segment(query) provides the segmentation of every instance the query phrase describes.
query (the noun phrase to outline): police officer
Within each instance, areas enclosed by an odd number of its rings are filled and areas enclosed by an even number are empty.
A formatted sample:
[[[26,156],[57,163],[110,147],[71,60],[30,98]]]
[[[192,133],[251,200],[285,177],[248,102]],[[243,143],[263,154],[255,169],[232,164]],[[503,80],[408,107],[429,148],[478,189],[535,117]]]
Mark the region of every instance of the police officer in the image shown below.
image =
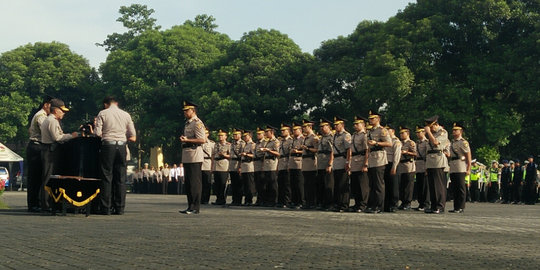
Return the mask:
[[[383,147],[392,147],[392,142],[387,129],[380,125],[381,115],[374,111],[369,111],[369,121],[371,128],[368,132],[368,144],[369,148],[368,165],[368,171],[370,191],[367,213],[379,213],[384,209],[385,197],[385,183],[384,179],[385,167],[388,163],[387,155]]]
[[[215,146],[215,142],[209,139],[209,130],[206,128],[205,130],[206,140],[204,144],[202,144],[203,155],[204,157],[201,169],[202,171],[202,189],[201,204],[208,204],[210,199],[211,187],[212,165],[212,160],[213,154],[212,152]]]
[[[502,204],[506,204],[510,203],[511,189],[512,173],[510,165],[508,160],[503,160],[503,167],[501,170],[501,190]]]
[[[265,129],[265,134],[266,140],[263,148],[259,149],[262,152],[264,152],[263,161],[263,171],[264,175],[263,179],[263,190],[265,202],[264,201],[264,206],[270,207],[274,207],[276,205],[278,192],[277,173],[278,159],[280,155],[279,152],[280,142],[275,136],[275,132],[276,128],[269,125],[267,125]]]
[[[308,210],[313,209],[317,206],[317,202],[319,198],[317,198],[317,171],[318,167],[317,162],[317,156],[316,154],[318,150],[319,140],[318,136],[314,133],[313,128],[314,122],[309,120],[303,120],[302,125],[302,129],[305,138],[301,147],[302,151],[302,173],[304,180],[304,191],[306,203],[302,209]]]
[[[397,169],[399,173],[400,181],[400,194],[401,204],[398,209],[403,210],[411,210],[411,202],[413,197],[414,185],[414,176],[416,171],[415,164],[414,160],[417,155],[416,145],[415,142],[410,139],[410,129],[406,127],[400,127],[399,132],[402,146],[401,147],[401,153],[398,167]]]
[[[302,172],[302,156],[303,150],[304,138],[302,134],[302,125],[297,123],[292,122],[292,141],[288,165],[290,182],[291,184],[291,201],[290,208],[296,209],[300,209],[305,204],[304,189],[304,180]]]
[[[219,141],[214,145],[213,156],[214,166],[213,170],[214,178],[214,192],[216,196],[216,201],[211,204],[215,205],[226,205],[226,184],[229,176],[228,172],[229,166],[230,144],[227,140],[227,132],[221,129],[217,132]]]
[[[385,173],[384,177],[385,181],[385,195],[384,212],[394,212],[397,210],[399,198],[399,176],[397,172],[397,167],[399,163],[401,155],[401,143],[399,139],[395,135],[395,130],[392,126],[387,124],[386,127],[390,136],[392,143],[392,145],[383,149],[386,151],[388,164],[385,167]]]
[[[425,212],[437,214],[444,213],[446,201],[446,179],[444,171],[448,164],[447,159],[443,151],[446,149],[449,143],[447,131],[438,123],[438,117],[436,114],[435,116],[425,119],[426,126],[424,127],[429,143],[426,159],[426,165],[430,191],[431,209],[426,209]]]
[[[513,204],[518,204],[522,202],[522,193],[524,176],[524,172],[523,168],[520,163],[520,161],[516,159],[515,162],[514,175],[512,180],[513,184],[513,200],[514,198]]]
[[[232,138],[230,151],[229,162],[229,173],[231,182],[232,194],[232,199],[231,206],[241,206],[242,202],[243,193],[242,188],[243,187],[242,182],[240,170],[241,168],[241,164],[240,160],[241,158],[240,154],[245,145],[245,141],[241,140],[242,134],[242,130],[235,128],[232,133]]]
[[[334,117],[334,127],[336,131],[334,135],[332,144],[333,148],[333,158],[334,156],[333,165],[334,187],[334,200],[335,206],[334,211],[339,212],[343,212],[348,209],[350,198],[349,192],[348,169],[349,169],[347,155],[351,145],[352,138],[350,133],[345,130],[345,119],[338,117]]]
[[[334,180],[332,171],[334,158],[333,153],[333,135],[330,127],[331,123],[328,119],[320,119],[320,131],[322,135],[318,146],[317,157],[318,171],[317,175],[318,181],[318,193],[317,197],[320,198],[319,205],[320,203],[319,210],[323,210],[327,211],[333,209],[334,199]]]
[[[498,201],[499,199],[499,179],[500,173],[497,161],[493,160],[491,164],[492,164],[488,171],[489,174],[488,179],[488,200],[490,203],[494,203]]]
[[[241,177],[243,189],[244,197],[244,205],[249,206],[253,205],[253,197],[255,194],[254,169],[254,165],[253,160],[256,146],[252,139],[251,131],[244,130],[242,135],[245,143],[242,149],[240,154],[241,158]]]
[[[471,170],[469,188],[471,196],[471,202],[476,202],[480,201],[479,182],[482,173],[480,167],[477,163],[476,159],[471,160]]]
[[[280,128],[281,132],[279,152],[280,156],[278,162],[278,202],[276,206],[279,208],[286,208],[290,204],[291,196],[291,191],[289,174],[288,169],[290,152],[291,146],[292,148],[293,139],[290,135],[291,130],[291,126],[287,124],[282,123]]]
[[[29,131],[29,141],[26,150],[28,168],[27,187],[27,206],[29,212],[41,212],[40,203],[40,193],[45,191],[40,190],[42,173],[41,148],[41,125],[50,113],[50,103],[52,98],[50,96],[46,96],[43,101],[41,108],[33,117],[30,123]]]
[[[63,101],[59,99],[51,99],[50,106],[50,113],[42,123],[40,127],[41,133],[41,158],[42,162],[41,189],[40,197],[41,201],[41,211],[46,212],[51,211],[49,201],[49,195],[45,188],[47,185],[51,175],[55,168],[55,162],[58,157],[58,143],[64,142],[78,136],[77,131],[70,134],[64,134],[60,125],[60,121],[69,110],[65,105]]]
[[[463,133],[463,124],[456,122],[453,125],[452,133],[453,139],[451,143],[450,150],[447,156],[450,160],[449,164],[450,168],[450,179],[453,183],[454,205],[454,209],[448,212],[461,213],[464,211],[466,202],[466,189],[465,176],[471,174],[471,151],[468,142],[462,137]]]
[[[259,150],[265,147],[266,141],[264,135],[264,129],[258,127],[256,131],[257,142],[255,146],[254,159],[253,163],[254,165],[254,173],[255,187],[257,195],[257,200],[254,206],[262,206],[264,203],[264,174],[262,169],[263,167],[263,158],[265,153]]]
[[[425,159],[426,159],[429,142],[425,136],[425,131],[423,127],[416,126],[416,134],[418,139],[416,143],[417,147],[417,155],[415,159],[416,175],[416,184],[417,196],[419,205],[415,210],[419,211],[423,211],[427,208],[431,208],[429,189],[425,165]]]
[[[533,205],[535,204],[537,200],[536,187],[536,181],[537,175],[538,165],[534,163],[534,158],[531,154],[528,158],[528,162],[526,169],[525,182],[525,186],[526,196],[524,197],[525,203],[529,205]]]
[[[179,212],[185,214],[199,214],[200,210],[200,206],[202,189],[202,175],[201,168],[204,158],[201,145],[206,141],[205,130],[205,124],[197,117],[196,110],[197,105],[186,100],[183,105],[184,116],[187,120],[185,126],[184,135],[179,138],[182,143],[182,161],[185,175],[184,177],[186,192],[188,200],[188,208]]]
[[[351,172],[351,184],[350,182],[351,190],[351,194],[355,201],[355,205],[348,210],[351,212],[362,212],[366,210],[370,191],[369,187],[368,168],[368,158],[369,150],[367,142],[368,140],[365,125],[368,120],[360,116],[355,116],[353,122],[355,131],[352,136],[351,141],[351,146],[347,152],[347,164],[346,169]]]

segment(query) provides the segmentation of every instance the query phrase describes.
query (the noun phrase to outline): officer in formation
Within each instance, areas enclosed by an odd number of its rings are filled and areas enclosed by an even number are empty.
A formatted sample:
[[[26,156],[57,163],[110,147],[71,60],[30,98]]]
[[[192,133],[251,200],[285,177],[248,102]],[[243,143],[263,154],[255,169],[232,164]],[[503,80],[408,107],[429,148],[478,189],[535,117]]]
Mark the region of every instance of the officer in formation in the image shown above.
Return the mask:
[[[471,151],[468,142],[462,137],[463,133],[463,125],[459,123],[454,123],[452,131],[453,140],[451,141],[450,152],[446,154],[450,161],[449,165],[450,167],[450,179],[453,183],[454,205],[454,209],[449,211],[452,212],[461,213],[465,210],[466,194],[466,188],[465,177],[471,173]]]
[[[244,205],[249,206],[253,205],[253,198],[255,195],[255,174],[254,161],[256,146],[252,139],[252,132],[247,130],[243,132],[242,138],[245,144],[242,149],[240,154],[241,158],[241,178],[244,197]]]
[[[210,199],[211,191],[212,161],[213,151],[215,146],[215,142],[209,139],[209,130],[205,128],[205,133],[206,141],[201,145],[204,157],[201,169],[202,173],[202,187],[201,204],[208,204]]]
[[[416,145],[414,141],[410,139],[410,129],[406,127],[400,127],[400,131],[399,131],[402,144],[401,149],[401,157],[399,161],[398,170],[400,178],[400,182],[399,187],[400,187],[399,198],[401,198],[401,204],[398,209],[403,210],[410,210],[413,197],[414,187],[414,178],[416,170],[415,165],[415,159],[417,155],[417,150]]]
[[[230,155],[230,148],[231,144],[227,140],[227,132],[220,130],[218,132],[218,137],[219,141],[215,144],[213,152],[213,166],[214,184],[213,189],[216,196],[216,201],[211,204],[215,205],[226,205],[226,186],[228,179],[228,174],[229,162],[228,158]]]

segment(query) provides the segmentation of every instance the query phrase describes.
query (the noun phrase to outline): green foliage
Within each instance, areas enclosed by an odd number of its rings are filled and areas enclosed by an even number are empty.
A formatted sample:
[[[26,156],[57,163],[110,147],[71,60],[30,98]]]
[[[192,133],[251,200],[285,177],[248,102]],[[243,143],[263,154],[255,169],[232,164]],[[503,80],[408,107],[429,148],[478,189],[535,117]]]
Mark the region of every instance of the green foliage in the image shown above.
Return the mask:
[[[189,25],[189,26],[201,28],[208,32],[215,32],[215,29],[219,26],[213,22],[217,21],[216,20],[213,16],[205,14],[201,14],[203,15],[197,15],[194,20],[195,21],[188,20],[184,22],[184,25]]]
[[[5,142],[10,140],[14,138],[18,133],[28,125],[28,116],[32,108],[32,100],[28,96],[24,96],[17,92],[13,92],[8,95],[2,96],[0,98],[0,108],[5,108],[0,111],[0,141]]]
[[[476,151],[475,155],[478,160],[484,164],[485,164],[489,166],[493,160],[498,161],[499,161],[500,157],[499,151],[496,147],[488,146],[483,146],[479,148]]]

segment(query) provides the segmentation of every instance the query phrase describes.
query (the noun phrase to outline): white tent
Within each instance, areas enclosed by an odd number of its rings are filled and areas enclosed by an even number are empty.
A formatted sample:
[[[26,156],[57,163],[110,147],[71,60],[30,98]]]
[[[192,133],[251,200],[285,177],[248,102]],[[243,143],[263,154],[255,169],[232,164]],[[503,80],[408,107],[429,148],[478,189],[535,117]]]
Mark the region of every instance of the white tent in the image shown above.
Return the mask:
[[[11,150],[12,149],[7,148],[4,144],[0,143],[0,162],[18,162],[23,161],[23,158],[19,155]]]

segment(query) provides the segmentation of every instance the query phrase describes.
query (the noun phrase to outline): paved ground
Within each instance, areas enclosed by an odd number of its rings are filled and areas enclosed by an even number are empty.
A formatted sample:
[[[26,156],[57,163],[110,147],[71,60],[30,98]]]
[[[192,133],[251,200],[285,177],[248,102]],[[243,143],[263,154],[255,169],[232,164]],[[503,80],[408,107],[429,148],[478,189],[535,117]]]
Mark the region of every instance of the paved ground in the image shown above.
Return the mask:
[[[128,194],[126,214],[122,216],[91,216],[87,218],[83,215],[47,216],[26,213],[26,192],[5,192],[2,199],[11,209],[0,210],[0,243],[2,258],[0,269],[383,269],[540,269],[540,206],[488,204],[468,204],[465,214],[428,215],[416,212],[402,212],[394,214],[369,214],[284,210],[245,207],[225,208],[214,206],[205,206],[200,215],[180,215],[178,210],[187,208],[185,196],[173,196]]]

